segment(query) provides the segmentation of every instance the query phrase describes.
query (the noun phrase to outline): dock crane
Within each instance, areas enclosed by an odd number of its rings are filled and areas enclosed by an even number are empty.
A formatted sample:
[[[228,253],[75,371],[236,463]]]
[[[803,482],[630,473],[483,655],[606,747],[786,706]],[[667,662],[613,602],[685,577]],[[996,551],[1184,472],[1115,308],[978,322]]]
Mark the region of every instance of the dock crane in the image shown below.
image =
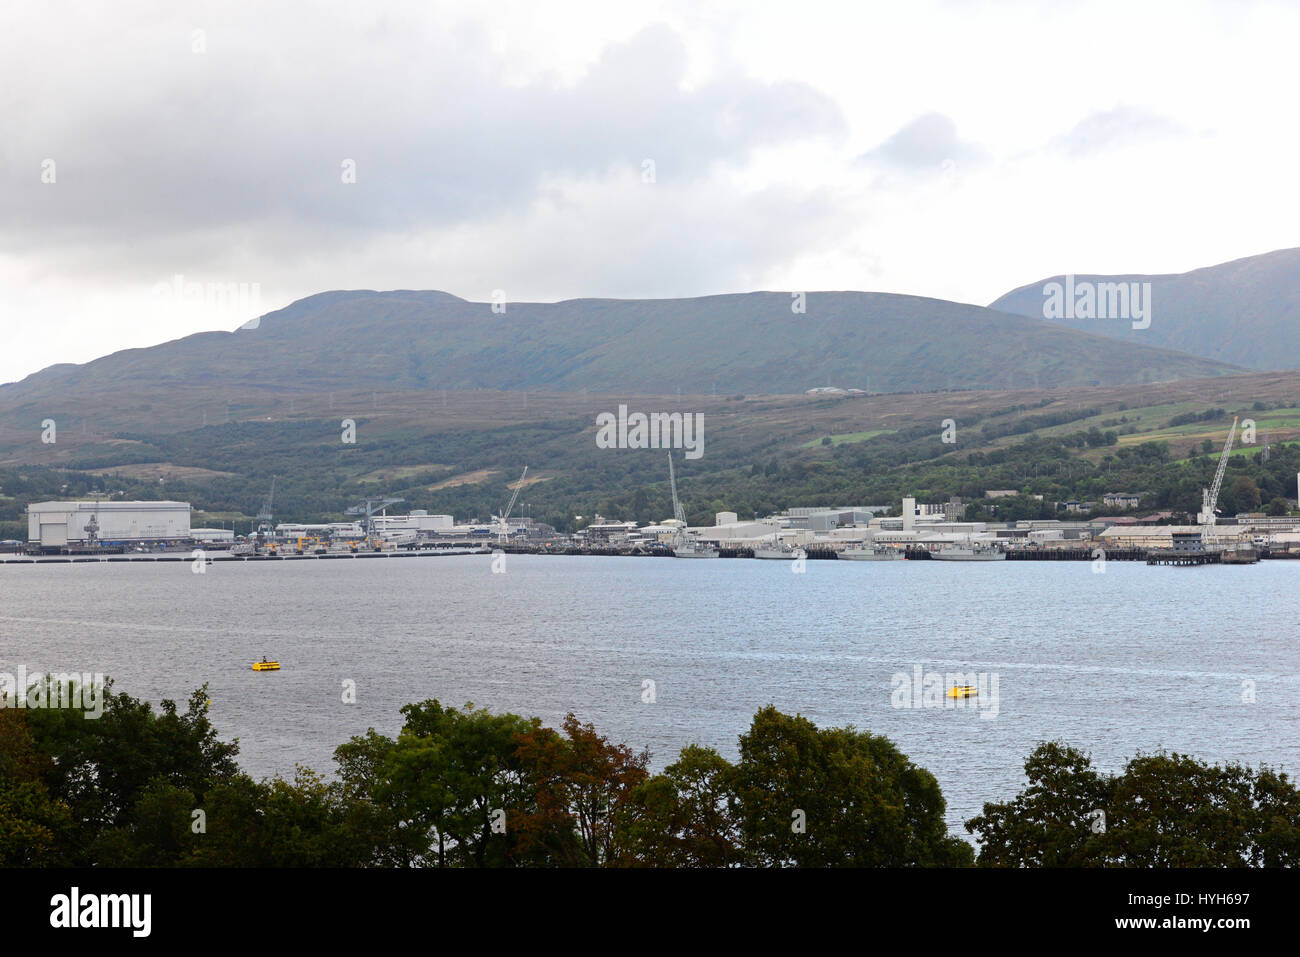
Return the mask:
[[[1211,487],[1203,490],[1203,499],[1201,512],[1198,516],[1198,522],[1202,527],[1202,541],[1208,541],[1209,529],[1216,524],[1216,511],[1217,501],[1226,469],[1238,421],[1238,417],[1234,417],[1231,429],[1223,448]]]
[[[683,508],[679,500],[675,478],[675,471],[671,452],[668,452],[668,458],[670,477],[670,483],[673,505],[673,516],[679,526],[673,536],[675,544],[679,544],[684,535],[687,526]]]
[[[273,476],[269,494],[257,516],[256,537],[255,549],[260,550],[266,543],[267,539],[273,537],[272,517],[272,510],[275,486],[277,476]]]
[[[96,507],[88,522],[83,528],[86,534],[85,540],[88,547],[94,549],[98,546],[99,542],[98,538],[100,527],[98,520],[98,499],[96,499]]]
[[[383,498],[367,498],[357,505],[347,509],[345,514],[361,516],[365,533],[365,543],[377,549],[378,545],[374,519],[374,515],[385,510],[390,506],[404,502],[404,498],[381,497]]]
[[[508,536],[508,530],[507,521],[514,508],[528,470],[526,465],[520,478],[515,485],[513,493],[508,503],[499,516],[492,516],[497,525],[499,544],[505,544]]]

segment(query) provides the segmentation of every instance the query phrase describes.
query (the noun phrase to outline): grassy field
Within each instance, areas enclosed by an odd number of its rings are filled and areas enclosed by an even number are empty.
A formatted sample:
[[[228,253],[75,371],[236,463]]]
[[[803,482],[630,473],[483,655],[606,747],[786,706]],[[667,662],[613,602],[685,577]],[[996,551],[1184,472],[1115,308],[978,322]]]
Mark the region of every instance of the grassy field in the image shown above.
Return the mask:
[[[858,432],[833,435],[829,436],[832,446],[863,442],[884,434],[893,434],[895,430],[883,429],[877,429]],[[824,444],[823,437],[802,444],[800,448],[810,448]]]

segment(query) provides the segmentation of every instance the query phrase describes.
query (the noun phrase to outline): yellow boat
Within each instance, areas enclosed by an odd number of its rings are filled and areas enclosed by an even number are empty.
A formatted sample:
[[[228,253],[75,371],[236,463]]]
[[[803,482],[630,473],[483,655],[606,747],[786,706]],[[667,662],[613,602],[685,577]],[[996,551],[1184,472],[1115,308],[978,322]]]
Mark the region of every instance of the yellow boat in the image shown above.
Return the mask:
[[[279,661],[268,661],[264,658],[261,662],[254,662],[251,668],[255,671],[267,671],[280,670],[281,667]]]
[[[947,695],[950,698],[969,698],[978,694],[978,690],[976,686],[965,685],[967,686],[956,686],[948,690]]]

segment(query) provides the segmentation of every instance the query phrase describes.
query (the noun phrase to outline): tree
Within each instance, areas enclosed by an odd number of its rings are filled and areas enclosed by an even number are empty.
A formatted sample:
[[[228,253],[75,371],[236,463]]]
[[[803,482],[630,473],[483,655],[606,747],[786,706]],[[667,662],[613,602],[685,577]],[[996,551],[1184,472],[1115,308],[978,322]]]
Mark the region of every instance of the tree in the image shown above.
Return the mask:
[[[1129,762],[1123,775],[1116,780],[1111,802],[1110,824],[1101,841],[1109,865],[1149,867],[1192,867],[1293,866],[1300,861],[1300,795],[1284,776],[1267,770],[1256,772],[1237,764],[1210,765],[1185,755],[1173,754],[1140,755]]]
[[[948,836],[944,820],[945,802],[932,774],[912,764],[889,740],[847,727],[821,730],[803,716],[788,716],[769,706],[756,713],[748,733],[741,735],[735,790],[740,826],[751,863],[767,866],[954,866],[971,863],[974,854],[964,841]]]
[[[1259,489],[1255,481],[1250,477],[1243,475],[1237,475],[1226,485],[1225,494],[1224,512],[1229,514],[1254,511],[1259,508],[1261,497]]]
[[[185,791],[200,801],[209,789],[232,778],[239,772],[235,760],[238,744],[221,742],[207,717],[208,698],[206,685],[191,694],[186,711],[180,713],[174,701],[163,699],[160,713],[155,713],[151,705],[124,694],[114,694],[108,681],[101,692],[104,712],[98,718],[88,717],[85,711],[68,708],[51,708],[27,712],[34,745],[51,759],[43,778],[52,796],[74,809],[79,834],[76,847],[89,853],[104,831],[132,826],[135,805],[157,778]],[[76,863],[94,863],[79,858]]]
[[[374,863],[376,831],[364,805],[351,801],[310,769],[299,766],[292,781],[277,777],[259,783],[242,774],[214,788],[205,801],[206,831],[192,840],[188,863],[210,867],[358,867]]]
[[[1122,776],[1099,776],[1086,755],[1058,743],[1040,744],[1025,764],[1029,787],[1010,802],[984,805],[984,814],[967,822],[966,829],[979,836],[979,865],[1022,867],[1049,866],[1201,867],[1294,866],[1300,862],[1300,793],[1286,776],[1264,767],[1257,771],[1235,764],[1213,766],[1180,754],[1138,755],[1128,763]]]
[[[1090,843],[1094,826],[1100,819],[1093,813],[1109,806],[1109,784],[1091,768],[1091,756],[1056,741],[1039,745],[1023,765],[1030,786],[1008,803],[985,803],[983,814],[966,822],[966,828],[980,843],[979,866],[1046,867],[1080,866],[1100,861],[1100,852]]]
[[[518,736],[516,754],[525,767],[530,795],[529,806],[518,822],[521,853],[535,862],[566,866],[604,866],[631,863],[622,857],[616,826],[627,822],[634,791],[647,777],[648,752],[635,753],[624,745],[615,745],[597,733],[591,724],[581,724],[572,712],[563,721],[563,736],[534,719],[528,731]]]
[[[74,818],[67,804],[51,796],[44,781],[52,770],[50,758],[38,750],[28,728],[27,717],[30,712],[0,707],[0,867],[25,867],[68,863],[73,849]]]
[[[660,867],[732,867],[743,862],[742,840],[732,789],[736,768],[713,749],[692,745],[681,750],[678,761],[636,787],[615,827],[620,839],[620,860],[631,864]]]
[[[349,794],[371,800],[394,830],[394,838],[383,855],[409,863],[485,867],[515,863],[517,847],[512,820],[524,813],[529,793],[524,767],[516,755],[519,737],[532,728],[531,722],[512,714],[494,715],[469,703],[462,712],[430,700],[401,709],[407,720],[396,742],[370,731],[365,738],[355,738],[336,752],[342,782]]]

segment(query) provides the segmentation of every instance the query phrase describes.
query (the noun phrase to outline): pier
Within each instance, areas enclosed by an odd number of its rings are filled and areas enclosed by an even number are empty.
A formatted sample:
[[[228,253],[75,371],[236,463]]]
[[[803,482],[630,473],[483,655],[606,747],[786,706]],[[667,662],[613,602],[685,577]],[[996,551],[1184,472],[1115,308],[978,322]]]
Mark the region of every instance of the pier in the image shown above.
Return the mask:
[[[1146,561],[1148,565],[1189,566],[1195,566],[1222,563],[1222,552],[1206,550],[1186,551],[1181,551],[1173,549],[1159,549],[1149,551]]]
[[[490,555],[499,552],[511,555],[534,555],[673,558],[673,551],[667,546],[654,544],[620,545],[577,545],[568,542],[500,545],[494,543],[480,542],[426,547],[401,546],[380,551],[333,550],[325,553],[288,551],[255,553],[202,549],[204,562],[276,562],[356,559],[414,558],[440,556]],[[1104,549],[1096,546],[1088,548],[1007,548],[1007,561],[1090,562],[1100,560],[1143,562],[1147,564],[1185,567],[1212,564],[1253,564],[1261,560],[1300,559],[1300,551],[1258,549],[1247,558],[1222,550],[1126,549]],[[79,548],[56,554],[23,552],[0,553],[0,566],[21,564],[148,563],[175,563],[199,561],[198,546],[138,553],[117,548],[93,549]],[[804,549],[803,559],[818,561],[839,559],[839,550],[824,545],[815,545]],[[719,558],[754,560],[751,547],[729,547],[719,546]],[[913,546],[901,550],[909,561],[931,560],[933,556],[925,547]]]
[[[1104,549],[1097,546],[1093,548],[1061,549],[1056,548],[1046,549],[1012,549],[1007,551],[1007,561],[1094,561],[1103,557],[1107,561],[1142,561],[1148,557],[1148,549]]]

